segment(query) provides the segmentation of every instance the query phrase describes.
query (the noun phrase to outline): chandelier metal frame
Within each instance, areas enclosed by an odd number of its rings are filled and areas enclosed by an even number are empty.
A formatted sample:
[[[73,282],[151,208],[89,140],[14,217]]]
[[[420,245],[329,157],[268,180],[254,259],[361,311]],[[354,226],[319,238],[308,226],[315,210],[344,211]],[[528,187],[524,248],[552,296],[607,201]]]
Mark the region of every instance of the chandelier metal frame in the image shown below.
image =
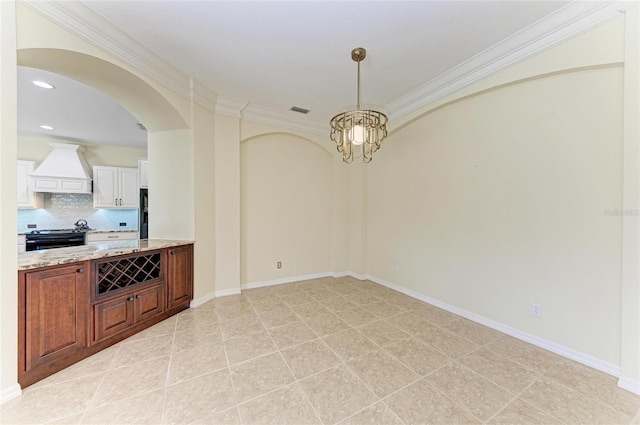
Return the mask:
[[[330,139],[336,143],[338,152],[342,153],[344,163],[352,163],[354,159],[362,158],[364,163],[369,163],[373,158],[373,153],[379,149],[382,141],[387,135],[387,130],[388,117],[383,113],[375,110],[360,110],[360,62],[366,58],[366,49],[359,47],[352,50],[351,57],[357,64],[357,103],[356,110],[339,113],[331,119]]]

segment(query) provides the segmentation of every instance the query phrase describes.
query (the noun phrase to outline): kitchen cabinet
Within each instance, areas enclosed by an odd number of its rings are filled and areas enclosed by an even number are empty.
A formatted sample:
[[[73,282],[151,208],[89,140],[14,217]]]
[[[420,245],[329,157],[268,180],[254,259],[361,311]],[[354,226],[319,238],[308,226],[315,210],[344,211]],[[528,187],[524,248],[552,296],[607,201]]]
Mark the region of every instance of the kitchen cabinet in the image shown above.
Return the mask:
[[[93,166],[93,173],[94,197],[94,208],[123,209],[137,209],[139,203],[138,170],[135,168],[126,168],[102,166]]]
[[[112,232],[104,232],[94,233],[88,232],[86,235],[86,241],[87,245],[94,245],[98,243],[106,242],[110,241],[127,240],[138,240],[138,232],[126,231],[114,231]]]
[[[192,275],[193,267],[193,245],[185,245],[166,249],[167,261],[167,293],[168,309],[176,308],[182,305],[188,305],[193,296],[193,279]]]
[[[34,209],[43,207],[43,194],[41,193],[34,192],[33,187],[33,180],[30,176],[36,166],[34,161],[17,160],[17,205],[18,209]]]
[[[24,325],[20,327],[19,338],[21,342],[19,346],[20,370],[26,372],[40,368],[46,369],[46,365],[73,354],[79,349],[87,345],[87,331],[89,284],[87,263],[82,262],[63,266],[50,267],[23,273],[19,290],[19,317],[24,318]]]
[[[146,160],[138,160],[139,182],[139,187],[142,188],[148,188],[148,161]]]

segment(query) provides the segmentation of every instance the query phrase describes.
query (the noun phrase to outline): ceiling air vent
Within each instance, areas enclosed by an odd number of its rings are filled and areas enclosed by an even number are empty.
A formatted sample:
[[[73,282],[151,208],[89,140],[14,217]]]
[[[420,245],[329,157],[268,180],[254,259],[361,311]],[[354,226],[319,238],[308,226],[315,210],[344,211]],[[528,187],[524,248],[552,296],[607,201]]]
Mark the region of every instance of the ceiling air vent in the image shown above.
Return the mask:
[[[139,129],[139,130],[146,131],[147,131],[146,127],[141,123],[136,123],[136,124]]]
[[[301,114],[306,114],[310,111],[308,109],[300,108],[301,107],[292,106],[290,110],[296,112],[303,113]]]

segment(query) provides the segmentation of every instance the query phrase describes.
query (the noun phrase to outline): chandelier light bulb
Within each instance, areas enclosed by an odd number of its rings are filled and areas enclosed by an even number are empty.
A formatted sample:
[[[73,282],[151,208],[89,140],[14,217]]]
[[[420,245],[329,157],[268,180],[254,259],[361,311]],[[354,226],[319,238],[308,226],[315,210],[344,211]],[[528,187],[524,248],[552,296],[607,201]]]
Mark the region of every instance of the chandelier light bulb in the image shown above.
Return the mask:
[[[353,144],[357,145],[361,145],[364,143],[365,139],[365,128],[361,125],[355,125],[355,126],[350,129],[352,130],[349,130],[349,138],[352,142]]]

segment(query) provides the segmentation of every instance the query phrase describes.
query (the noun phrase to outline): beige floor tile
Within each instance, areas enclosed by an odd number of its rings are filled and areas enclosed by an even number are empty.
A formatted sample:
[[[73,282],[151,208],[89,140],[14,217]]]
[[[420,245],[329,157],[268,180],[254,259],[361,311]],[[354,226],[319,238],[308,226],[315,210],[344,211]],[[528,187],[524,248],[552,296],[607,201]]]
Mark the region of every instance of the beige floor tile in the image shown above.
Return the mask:
[[[194,308],[192,309],[188,309],[177,315],[176,330],[181,330],[189,328],[207,326],[215,326],[218,322],[218,317],[215,310],[207,309]]]
[[[121,344],[110,347],[93,355],[50,376],[24,389],[24,393],[35,390],[42,387],[88,376],[102,373],[108,370],[111,363],[120,348]]]
[[[244,305],[249,304],[249,299],[243,294],[236,294],[238,295],[233,295],[216,298],[214,299],[215,303],[216,309],[224,308],[235,307],[239,305]]]
[[[395,306],[400,308],[404,310],[410,310],[422,308],[427,304],[408,296],[401,294],[397,293],[392,295],[383,297],[384,301]]]
[[[385,350],[420,376],[424,376],[434,371],[452,361],[452,359],[422,342],[412,338],[403,340],[389,346],[385,347]]]
[[[520,398],[565,423],[578,424],[627,424],[631,422],[633,416],[624,414],[606,406],[589,397],[562,385],[551,379],[540,379],[521,394]]]
[[[344,361],[346,362],[370,352],[378,350],[378,346],[368,339],[358,331],[354,329],[351,329],[346,331],[334,334],[324,338],[323,340],[331,349],[335,353]]]
[[[305,319],[306,324],[319,336],[322,337],[347,330],[352,328],[349,325],[333,313],[329,313]]]
[[[79,425],[82,418],[83,418],[84,414],[85,413],[80,413],[82,414],[73,415],[65,418],[57,419],[54,420],[50,422],[47,422],[47,425]]]
[[[361,306],[378,302],[382,301],[380,298],[368,293],[364,292],[359,292],[344,296],[348,301]]]
[[[273,340],[280,350],[296,345],[316,339],[317,335],[303,322],[295,322],[276,328],[270,329],[269,332]]]
[[[320,303],[330,310],[335,313],[341,311],[353,309],[359,307],[355,304],[350,302],[342,296],[332,296],[334,297],[319,300]]]
[[[269,424],[278,425],[296,425],[321,424],[305,394],[297,383],[295,383],[243,404],[239,406],[243,424],[248,424],[265,425]]]
[[[457,360],[462,364],[475,371],[502,387],[514,393],[519,393],[532,383],[539,375],[537,373],[525,368],[494,352],[485,348],[481,348]]]
[[[171,358],[167,380],[168,385],[183,381],[227,367],[226,355],[223,343],[211,343],[197,346],[193,348],[174,353]]]
[[[251,314],[255,314],[255,310],[249,302],[243,302],[235,305],[223,306],[216,308],[216,312],[220,321],[224,321],[237,318]]]
[[[130,424],[146,424],[153,425],[161,423],[164,398],[164,389],[160,389],[155,391],[102,406],[95,409],[91,409],[87,411],[82,419],[81,424],[111,424],[115,425]]]
[[[403,425],[402,421],[382,402],[379,402],[374,405],[367,408],[341,422],[340,425]]]
[[[225,346],[229,363],[232,365],[261,356],[268,354],[277,350],[277,349],[270,336],[266,331],[261,331],[241,336],[225,341]]]
[[[193,423],[193,425],[240,425],[240,416],[237,408],[233,406],[233,408],[220,412],[214,414],[206,417]]]
[[[123,343],[110,365],[110,369],[113,369],[162,357],[170,356],[173,340],[173,335],[165,335],[142,340]]]
[[[505,335],[487,327],[473,322],[464,318],[460,318],[443,325],[443,327],[451,332],[475,343],[479,345],[485,345]]]
[[[562,425],[562,423],[539,409],[525,402],[520,399],[516,399],[493,418],[488,423],[492,425],[511,425],[515,424],[530,425]]]
[[[105,375],[99,374],[47,386],[26,393],[22,396],[5,403],[0,409],[0,424],[35,424],[69,417],[83,412],[89,404]]]
[[[247,315],[224,321],[220,324],[220,327],[224,340],[226,340],[258,331],[263,331],[264,327],[256,314],[252,313]]]
[[[300,379],[327,369],[341,363],[340,359],[319,339],[309,342],[280,351],[282,355],[297,379]]]
[[[107,372],[96,393],[89,407],[94,408],[102,405],[153,391],[164,387],[168,371],[169,356],[163,358],[151,360],[146,362],[125,366],[118,369],[114,369]]]
[[[419,376],[414,373],[393,357],[385,352],[381,350],[366,354],[348,362],[347,364],[368,386],[378,397],[384,397],[397,390],[419,379]]]
[[[390,345],[404,339],[410,338],[410,336],[395,326],[383,320],[380,321],[372,322],[358,328],[359,331],[372,341],[382,347]]]
[[[272,297],[277,295],[271,287],[261,287],[259,288],[255,288],[241,291],[243,295],[247,298],[252,301]]]
[[[314,300],[319,301],[328,299],[336,297],[338,294],[335,292],[331,290],[324,288],[318,288],[320,289],[316,289],[307,291],[307,294],[311,296]]]
[[[514,397],[514,395],[501,388],[475,372],[457,363],[452,363],[423,378],[428,382],[482,421],[486,421],[509,403]]]
[[[481,422],[476,419],[453,401],[445,396],[423,379],[403,389],[385,399],[387,405],[406,425],[421,424],[480,424]]]
[[[206,327],[202,328],[192,328],[179,331],[176,332],[174,337],[172,349],[173,353],[189,349],[194,348],[200,345],[205,345],[222,342],[222,336],[219,327]]]
[[[412,314],[418,318],[425,320],[436,326],[441,326],[459,318],[459,316],[455,315],[444,310],[427,304],[426,304],[413,310],[411,310]]]
[[[560,356],[515,338],[506,335],[488,344],[487,348],[529,369],[539,372],[546,372],[556,365],[561,358]]]
[[[320,315],[332,313],[328,309],[317,301],[312,301],[314,302],[293,306],[292,308],[295,313],[304,320],[310,319]]]
[[[125,342],[129,342],[142,339],[151,338],[163,335],[174,334],[177,321],[177,316],[172,316],[155,325],[140,332],[126,339]]]
[[[224,369],[167,387],[166,392],[165,405],[162,424],[189,423],[205,418],[215,413],[224,411],[235,406],[236,402],[228,369]]]
[[[361,326],[378,320],[378,317],[372,313],[360,307],[353,308],[355,309],[337,311],[335,314],[343,320],[350,325],[354,327]]]
[[[410,312],[406,313],[400,314],[384,319],[388,322],[396,326],[403,331],[408,334],[414,336],[427,331],[430,329],[434,329],[436,326],[427,321],[416,316]]]
[[[345,364],[338,366],[300,381],[301,386],[324,424],[334,424],[342,420],[376,401],[377,397],[368,389]]]
[[[403,313],[405,311],[386,302],[380,301],[382,302],[377,302],[363,305],[363,308],[381,318],[386,318]]]
[[[288,306],[277,296],[273,295],[273,296],[256,300],[251,300],[251,303],[256,312],[261,313],[267,312],[269,311],[281,309]]]
[[[246,401],[257,397],[291,383],[295,380],[289,369],[279,353],[274,353],[244,362],[231,367],[230,372],[238,403],[242,403]]]
[[[567,359],[560,359],[556,366],[544,375],[583,394],[587,395],[600,401],[627,415],[636,416],[640,407],[640,396],[636,395],[617,386],[617,378]]]
[[[415,335],[416,338],[436,349],[442,352],[448,356],[455,359],[467,354],[474,350],[478,347],[475,343],[458,336],[442,328],[431,328]]]
[[[278,296],[283,297],[293,294],[302,292],[303,291],[299,288],[298,288],[291,284],[278,284],[280,285],[275,285],[271,287],[271,289],[272,293]]]
[[[304,292],[300,291],[295,291],[297,292],[292,292],[288,294],[281,296],[281,300],[291,307],[299,305],[304,304],[310,303],[315,301],[311,296]]]
[[[270,311],[260,314],[260,319],[264,325],[268,329],[285,325],[293,322],[300,321],[299,317],[288,307],[284,308]]]

